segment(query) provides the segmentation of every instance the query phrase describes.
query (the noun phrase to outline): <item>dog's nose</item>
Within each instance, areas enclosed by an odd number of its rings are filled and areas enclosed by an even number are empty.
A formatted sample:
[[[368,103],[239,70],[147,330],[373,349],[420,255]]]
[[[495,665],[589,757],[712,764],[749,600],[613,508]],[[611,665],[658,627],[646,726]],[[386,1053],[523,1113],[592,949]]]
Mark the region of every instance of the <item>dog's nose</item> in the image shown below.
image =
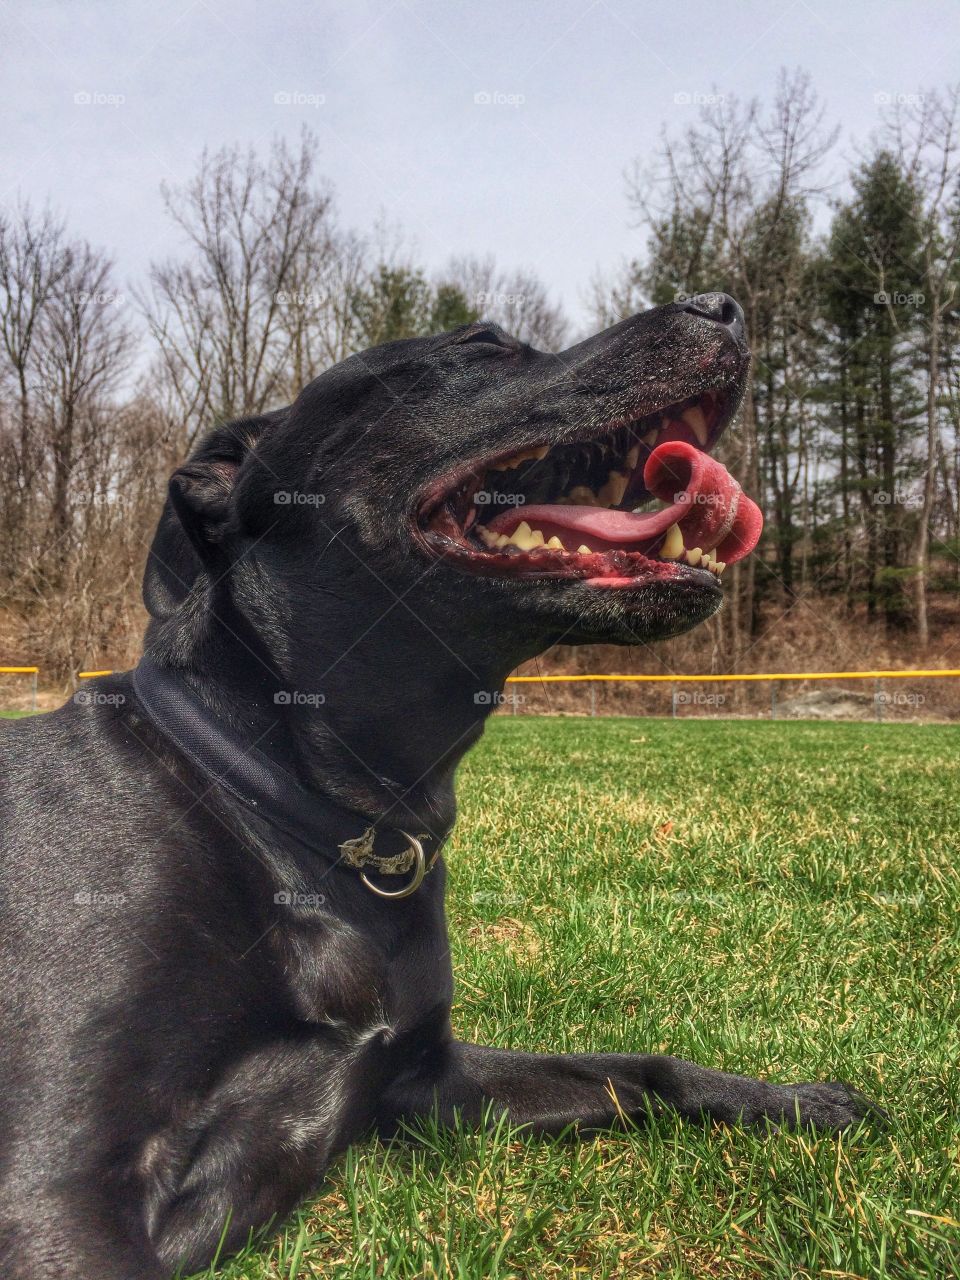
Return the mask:
[[[725,293],[716,292],[697,295],[686,300],[681,306],[684,311],[711,320],[728,328],[736,338],[742,340],[745,332],[745,319],[743,310],[734,298]]]

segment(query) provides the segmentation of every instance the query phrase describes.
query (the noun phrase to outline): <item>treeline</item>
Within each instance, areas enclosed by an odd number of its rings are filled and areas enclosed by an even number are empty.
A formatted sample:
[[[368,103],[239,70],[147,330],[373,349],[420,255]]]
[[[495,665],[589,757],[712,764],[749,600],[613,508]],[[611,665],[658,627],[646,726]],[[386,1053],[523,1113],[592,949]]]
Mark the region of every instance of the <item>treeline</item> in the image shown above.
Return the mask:
[[[721,287],[744,305],[756,363],[739,427],[724,444],[725,460],[764,507],[767,525],[762,551],[730,574],[729,605],[712,632],[714,665],[741,664],[765,626],[797,600],[830,600],[850,616],[928,646],[933,602],[948,607],[960,590],[960,168],[957,89],[891,102],[870,145],[837,177],[839,144],[804,74],[784,75],[771,105],[713,96],[685,133],[666,133],[657,155],[629,172],[627,196],[643,252],[591,288],[597,327],[646,306]],[[231,148],[204,154],[192,182],[162,190],[166,211],[182,235],[182,255],[153,265],[147,279],[128,289],[105,251],[75,239],[53,214],[24,207],[0,220],[0,642],[5,655],[60,670],[133,658],[140,633],[139,576],[167,476],[208,426],[290,401],[310,378],[357,349],[486,317],[544,349],[558,349],[579,336],[533,272],[502,270],[493,257],[463,256],[430,274],[388,227],[365,234],[341,225],[332,190],[317,172],[317,144],[306,134],[296,149],[278,141],[266,156]]]

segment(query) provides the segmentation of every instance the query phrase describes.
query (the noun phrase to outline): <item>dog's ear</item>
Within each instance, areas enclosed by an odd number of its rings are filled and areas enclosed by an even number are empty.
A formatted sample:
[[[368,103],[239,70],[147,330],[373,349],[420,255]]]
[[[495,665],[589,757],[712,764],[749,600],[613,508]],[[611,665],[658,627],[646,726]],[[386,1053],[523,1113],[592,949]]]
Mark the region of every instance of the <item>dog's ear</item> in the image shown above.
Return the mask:
[[[202,563],[221,559],[217,551],[228,522],[230,500],[241,463],[231,458],[212,457],[192,461],[177,469],[171,477],[168,488],[169,500],[182,528]]]
[[[276,424],[283,411],[217,428],[200,444],[189,461],[175,471],[170,479],[167,497],[147,559],[143,583],[143,599],[150,616],[158,621],[171,615],[188,596],[199,576],[206,570],[222,569],[226,563],[221,544],[229,519],[231,497],[243,462],[258,442],[264,430]]]

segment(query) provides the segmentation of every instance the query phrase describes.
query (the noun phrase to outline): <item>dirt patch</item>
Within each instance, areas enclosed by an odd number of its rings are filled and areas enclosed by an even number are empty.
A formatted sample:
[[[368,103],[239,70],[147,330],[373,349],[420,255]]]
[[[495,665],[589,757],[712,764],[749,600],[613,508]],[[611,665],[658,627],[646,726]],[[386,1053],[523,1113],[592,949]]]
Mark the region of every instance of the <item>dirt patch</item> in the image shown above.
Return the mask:
[[[540,941],[532,927],[524,922],[513,917],[504,917],[492,923],[483,922],[475,924],[468,929],[468,936],[471,942],[482,949],[486,949],[492,946],[508,950],[516,959],[528,961],[536,959],[541,949]]]
[[[877,705],[874,693],[855,689],[833,688],[822,688],[808,691],[794,697],[777,701],[777,718],[787,719],[864,720],[877,718]]]

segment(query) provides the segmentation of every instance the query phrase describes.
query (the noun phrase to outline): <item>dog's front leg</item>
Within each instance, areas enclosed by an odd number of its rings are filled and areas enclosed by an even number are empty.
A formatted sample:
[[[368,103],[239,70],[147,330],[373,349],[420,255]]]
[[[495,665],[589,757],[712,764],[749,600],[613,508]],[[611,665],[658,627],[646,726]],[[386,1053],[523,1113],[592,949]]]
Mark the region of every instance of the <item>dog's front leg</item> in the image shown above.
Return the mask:
[[[660,1055],[590,1054],[552,1055],[510,1051],[453,1041],[443,1046],[419,1073],[394,1083],[380,1112],[381,1128],[389,1131],[398,1121],[437,1112],[443,1123],[450,1123],[457,1112],[468,1122],[478,1122],[491,1107],[494,1115],[506,1111],[513,1123],[529,1125],[537,1133],[556,1134],[572,1125],[588,1129],[610,1127],[625,1117],[636,1118],[668,1108],[690,1119],[705,1117],[721,1122],[807,1124],[835,1131],[853,1124],[871,1109],[869,1102],[840,1082],[780,1085],[709,1069],[678,1058]]]

